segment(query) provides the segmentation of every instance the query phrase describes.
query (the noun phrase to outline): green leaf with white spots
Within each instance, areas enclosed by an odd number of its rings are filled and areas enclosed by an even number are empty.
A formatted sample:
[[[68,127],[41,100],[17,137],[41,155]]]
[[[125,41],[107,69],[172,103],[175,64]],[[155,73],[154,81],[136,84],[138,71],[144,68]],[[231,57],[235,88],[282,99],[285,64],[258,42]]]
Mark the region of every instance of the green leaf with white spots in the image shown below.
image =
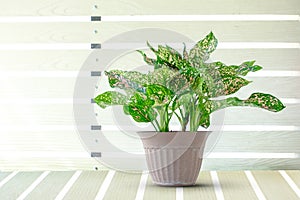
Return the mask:
[[[206,76],[205,79],[203,86],[203,93],[207,93],[207,96],[211,98],[213,97],[217,97],[221,96],[228,95],[232,94],[236,92],[242,87],[247,85],[252,82],[240,77],[233,76],[221,77],[223,78],[217,80],[211,79],[210,80],[209,76]]]
[[[159,45],[157,50],[155,50],[148,42],[148,45],[157,57],[156,62],[162,66],[164,65],[177,70],[183,69],[189,66],[190,65],[188,61],[184,59],[183,58],[181,54],[173,48],[169,46],[165,46]]]
[[[140,122],[152,122],[157,116],[157,114],[153,108],[152,108],[155,102],[156,101],[152,100],[143,94],[137,92],[131,97],[130,101],[125,108],[126,113],[129,113],[135,121]]]
[[[247,72],[254,72],[258,71],[262,69],[262,67],[258,65],[254,65],[255,61],[247,61],[243,63],[239,66],[238,66],[236,70],[239,75],[245,76],[249,73]]]
[[[196,43],[196,45],[190,50],[189,55],[189,60],[193,67],[200,67],[200,64],[209,59],[210,54],[216,49],[218,42],[216,38],[212,32],[210,32],[205,38]]]
[[[157,84],[162,85],[166,87],[168,87],[170,80],[172,80],[178,73],[178,71],[176,70],[174,70],[166,66],[165,66],[148,73],[148,80],[149,80],[148,84]]]
[[[254,65],[255,61],[248,61],[244,62],[240,65],[232,65],[228,66],[223,63],[218,61],[218,62],[211,63],[207,64],[207,68],[210,69],[215,69],[217,70],[213,70],[217,73],[219,73],[219,76],[237,76],[242,75],[240,76],[245,76],[250,72],[254,72],[258,71],[262,69],[262,67],[258,65]]]
[[[154,67],[154,69],[158,69],[162,67],[163,66],[159,63],[158,62],[156,59],[149,58],[143,51],[139,50],[136,51],[138,52],[142,55],[145,62],[149,65],[155,66]]]
[[[95,103],[96,103],[102,108],[106,108],[107,106],[118,105],[122,105],[126,104],[127,100],[127,96],[124,95],[118,92],[114,91],[108,91],[99,95],[95,98],[94,99]]]
[[[281,101],[273,95],[261,93],[253,93],[248,99],[244,101],[246,104],[250,104],[254,106],[262,108],[273,112],[277,112],[280,111],[285,108],[285,107]]]
[[[155,102],[153,106],[153,107],[160,106],[168,105],[172,100],[174,96],[174,92],[165,87],[161,85],[154,84],[152,85],[147,85],[146,88],[146,93],[147,97],[154,101]]]
[[[139,50],[136,51],[138,52],[143,56],[144,60],[147,64],[155,66],[154,65],[156,64],[156,60],[148,57],[147,56],[143,51]]]
[[[247,106],[256,107],[268,110],[269,111],[276,112],[280,111],[285,108],[285,107],[280,100],[272,95],[268,94],[260,93],[253,93],[248,99],[244,100],[240,100],[239,98],[235,97],[231,97],[226,99],[220,100],[211,100],[207,101],[206,105],[206,109],[211,113],[217,110],[219,110],[227,107],[238,106]]]
[[[156,52],[153,52],[157,55],[157,59],[161,61],[162,62],[170,64],[168,65],[179,69],[182,61],[182,57],[179,52],[178,52],[174,49],[170,47],[169,46],[165,47],[159,44],[158,49]]]
[[[206,112],[206,110],[202,110],[201,117],[199,122],[199,126],[201,126],[205,128],[208,128],[210,125],[210,113]]]
[[[117,87],[118,88],[126,90],[127,89],[133,89],[137,91],[143,92],[145,90],[144,89],[143,85],[148,84],[148,79],[147,75],[136,71],[128,71],[116,70],[112,70],[110,71],[105,71],[105,75],[109,76],[108,77],[110,86],[113,88]]]

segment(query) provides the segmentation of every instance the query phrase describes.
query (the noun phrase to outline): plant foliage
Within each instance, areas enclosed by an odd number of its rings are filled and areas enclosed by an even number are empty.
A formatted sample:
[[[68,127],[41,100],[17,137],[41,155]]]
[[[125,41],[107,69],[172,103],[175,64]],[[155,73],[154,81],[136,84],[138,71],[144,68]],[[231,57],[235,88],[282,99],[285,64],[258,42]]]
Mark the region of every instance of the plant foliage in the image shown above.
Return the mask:
[[[270,94],[258,93],[251,94],[249,98],[242,100],[236,97],[227,97],[225,96],[233,94],[251,82],[244,78],[250,72],[255,72],[262,69],[260,65],[255,65],[255,61],[246,61],[239,65],[227,65],[221,62],[207,62],[211,53],[216,49],[218,42],[214,35],[211,31],[205,38],[197,42],[188,53],[184,44],[184,46],[182,54],[170,46],[164,46],[160,45],[156,49],[147,43],[151,51],[155,54],[156,58],[150,58],[142,51],[138,50],[147,64],[153,66],[153,70],[146,74],[135,71],[131,71],[113,70],[105,72],[111,87],[122,89],[124,93],[113,91],[107,91],[97,96],[94,100],[102,109],[108,106],[119,105],[123,106],[124,113],[131,116],[136,122],[150,122],[157,131],[165,132],[169,131],[169,124],[172,117],[175,116],[181,124],[182,131],[197,131],[200,126],[207,128],[210,124],[210,114],[215,111],[228,107],[235,106],[249,106],[261,108],[274,112],[278,112],[285,108],[281,101]]]

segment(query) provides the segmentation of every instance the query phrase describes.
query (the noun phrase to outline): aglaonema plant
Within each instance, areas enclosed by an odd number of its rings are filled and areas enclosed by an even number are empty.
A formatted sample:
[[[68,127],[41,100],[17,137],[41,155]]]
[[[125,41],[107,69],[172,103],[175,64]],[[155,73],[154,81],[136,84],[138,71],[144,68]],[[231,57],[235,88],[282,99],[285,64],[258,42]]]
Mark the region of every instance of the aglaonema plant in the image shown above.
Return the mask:
[[[122,91],[107,91],[97,96],[94,100],[101,108],[117,105],[123,106],[124,113],[131,116],[136,122],[147,122],[152,124],[156,131],[163,132],[168,132],[171,118],[176,117],[180,123],[181,127],[181,131],[187,131],[196,132],[200,126],[206,128],[210,127],[210,114],[216,111],[227,107],[236,106],[250,106],[265,109],[274,112],[278,112],[285,108],[281,101],[271,94],[259,93],[252,93],[249,98],[243,100],[236,97],[225,97],[233,94],[251,82],[243,78],[250,72],[255,72],[262,69],[260,65],[255,65],[255,61],[248,61],[238,65],[226,65],[220,61],[216,62],[207,62],[211,53],[216,49],[218,41],[212,32],[203,39],[196,43],[188,53],[184,44],[183,54],[169,46],[158,45],[157,50],[148,43],[147,43],[151,51],[155,54],[156,58],[150,58],[142,51],[138,50],[147,64],[153,66],[153,70],[147,73],[143,73],[136,71],[127,71],[117,70],[105,71],[105,74],[108,78],[109,83],[112,88],[116,88]]]

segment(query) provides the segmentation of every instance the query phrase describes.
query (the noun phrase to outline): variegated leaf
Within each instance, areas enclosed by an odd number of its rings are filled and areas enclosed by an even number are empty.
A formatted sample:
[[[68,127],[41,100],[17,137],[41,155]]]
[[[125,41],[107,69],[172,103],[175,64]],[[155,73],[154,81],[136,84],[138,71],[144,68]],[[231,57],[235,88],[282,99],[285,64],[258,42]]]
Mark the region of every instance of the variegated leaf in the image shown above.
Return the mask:
[[[210,113],[206,112],[206,110],[202,110],[201,117],[200,116],[199,126],[201,126],[205,128],[208,128],[210,125]]]
[[[191,85],[189,81],[186,77],[181,74],[176,74],[172,79],[168,81],[167,87],[173,91],[177,94],[181,94],[186,91],[189,90]]]
[[[157,114],[153,108],[152,108],[155,102],[152,100],[148,98],[144,94],[136,92],[133,96],[132,96],[128,105],[128,108],[126,105],[125,111],[130,114],[135,121],[140,122],[150,122],[154,120],[157,116]]]
[[[245,62],[244,62],[240,65],[232,65],[228,66],[224,64],[221,62],[216,62],[207,64],[208,66],[208,68],[212,68],[217,69],[217,70],[220,74],[220,76],[239,76],[237,75],[245,76],[250,72],[254,72],[258,71],[262,69],[262,67],[258,65],[254,65],[255,61],[247,61]]]
[[[116,70],[112,70],[110,71],[105,71],[105,73],[108,77],[110,86],[113,88],[118,87],[116,88],[125,89],[132,89],[142,92],[146,89],[143,86],[143,85],[148,84],[148,79],[147,75],[136,71],[128,71]]]
[[[159,45],[157,50],[155,50],[149,43],[148,45],[157,57],[157,63],[161,64],[159,65],[164,65],[178,70],[183,69],[190,66],[188,65],[190,65],[188,61],[183,59],[180,53],[173,48],[169,46],[164,47],[166,46]]]
[[[179,73],[178,70],[175,70],[170,68],[166,66],[164,66],[160,68],[153,71],[149,73],[148,74],[148,80],[149,80],[148,84],[157,84],[162,85],[166,87],[170,86],[169,85],[170,80],[171,80]]]
[[[257,107],[265,109],[273,112],[277,112],[280,111],[285,108],[285,107],[280,100],[272,95],[268,94],[260,93],[253,93],[248,99],[244,100],[240,100],[239,98],[235,97],[231,97],[226,99],[220,100],[211,100],[207,101],[206,105],[206,109],[211,113],[217,110],[219,110],[227,107],[238,106],[246,106]]]
[[[96,103],[102,108],[106,108],[107,106],[118,105],[124,105],[127,101],[127,97],[124,95],[118,92],[114,91],[108,91],[99,95],[95,98],[94,99],[95,103]]]
[[[258,71],[262,69],[262,67],[258,65],[254,65],[255,61],[247,61],[243,63],[239,66],[238,66],[237,70],[236,70],[239,75],[245,76],[249,73],[247,72],[254,72]]]
[[[243,78],[234,76],[230,76],[226,77],[222,77],[222,78],[217,80],[211,79],[208,78],[210,77],[205,77],[205,81],[203,85],[203,93],[207,93],[207,96],[210,97],[215,97],[233,94],[234,93],[238,91],[241,87],[248,85],[252,81],[249,81]]]
[[[261,93],[253,93],[248,99],[244,101],[246,104],[250,104],[254,106],[258,107],[271,111],[276,112],[280,111],[285,108],[285,107],[281,101],[273,95]]]
[[[207,60],[212,52],[216,49],[218,42],[216,38],[212,32],[211,32],[202,40],[201,40],[190,50],[189,55],[189,60],[193,67],[200,67],[199,65],[203,62]]]
[[[172,100],[174,96],[174,92],[165,87],[161,85],[155,84],[151,85],[147,85],[146,88],[146,93],[147,97],[148,97],[152,100],[154,100],[155,104],[152,106],[154,107],[159,106],[163,106],[169,104]]]
[[[152,65],[155,66],[157,62],[156,60],[148,57],[147,56],[143,51],[139,50],[136,51],[138,52],[142,55],[144,60],[148,65]]]

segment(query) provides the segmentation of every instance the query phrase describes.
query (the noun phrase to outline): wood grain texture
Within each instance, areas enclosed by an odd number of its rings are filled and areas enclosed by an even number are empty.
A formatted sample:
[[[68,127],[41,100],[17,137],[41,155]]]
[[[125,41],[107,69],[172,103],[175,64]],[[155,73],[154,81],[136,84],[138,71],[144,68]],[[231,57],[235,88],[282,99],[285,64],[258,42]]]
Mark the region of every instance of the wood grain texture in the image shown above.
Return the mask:
[[[202,0],[191,0],[187,2],[183,0],[175,1],[177,2],[170,5],[170,1],[163,1],[155,0],[150,2],[145,0],[122,0],[104,1],[96,0],[76,1],[76,2],[69,0],[56,1],[48,0],[44,1],[34,0],[29,0],[24,2],[16,0],[8,1],[1,0],[1,6],[2,10],[1,15],[6,16],[21,15],[29,15],[33,16],[46,15],[50,16],[55,15],[90,15],[94,14],[101,15],[122,15],[139,14],[143,15],[150,14],[224,14],[253,14],[251,13],[260,14],[299,14],[299,2],[296,0],[278,0],[272,1],[272,4],[266,1],[261,2],[257,0],[253,1],[249,0],[243,1],[225,0],[227,1],[215,0],[209,2]],[[226,4],[226,10],[224,7]]]
[[[289,199],[294,200],[299,199],[292,189],[290,187],[279,173],[274,171],[254,171],[253,174],[259,186],[267,199],[272,199],[276,200],[285,199]]]
[[[61,171],[76,170],[94,170],[95,165],[96,166],[100,169],[108,169],[102,165],[99,164],[95,159],[91,158],[48,158],[44,157],[26,158],[18,157],[20,158],[13,158],[9,159],[5,158],[1,158],[1,162],[0,169],[2,171],[11,171],[13,170],[18,171],[21,169],[24,171],[32,171],[53,170]]]
[[[0,172],[0,182],[7,177],[10,173],[8,172]]]
[[[203,38],[209,31],[213,31],[216,36],[220,42],[299,42],[300,36],[300,22],[117,22],[119,23],[111,22],[101,22],[101,24],[97,25],[101,31],[99,33],[100,37],[103,41],[123,32],[137,29],[142,28],[158,28],[170,30],[184,35],[193,40],[197,41]],[[183,42],[182,40],[177,42]]]
[[[15,176],[7,183],[2,187],[0,189],[0,199],[17,199],[17,197],[23,193],[41,174],[41,172],[20,172]],[[22,182],[22,184],[19,183]]]
[[[7,1],[1,0],[1,13],[0,15],[5,16],[41,16],[39,15],[51,16],[70,15],[68,16],[79,15],[92,15],[95,11],[94,5],[96,5],[101,1],[97,0],[89,0],[81,1],[63,0],[59,1],[47,0],[43,1],[37,0],[30,0],[25,2],[17,0]]]
[[[183,189],[184,199],[208,199],[213,200],[217,199],[215,194],[212,181],[209,172],[205,172],[201,171],[196,182],[196,185],[192,187],[184,187]]]
[[[300,153],[299,141],[300,141],[300,132],[263,132],[265,131],[255,132],[235,131],[237,132],[222,132],[219,137],[215,146],[212,152],[230,152],[253,153]],[[20,132],[8,132],[10,136],[1,135],[1,150],[3,154],[6,152],[15,152],[14,156],[18,155],[18,151],[22,155],[24,154],[29,155],[25,152],[32,152],[41,153],[39,157],[43,155],[43,152],[46,152],[45,158],[49,152],[56,153],[72,153],[76,158],[76,153],[85,153],[85,148],[81,142],[78,135],[76,133],[68,131],[59,131],[55,132],[34,133],[28,132],[24,133]],[[143,152],[142,146],[140,140],[131,137],[121,132],[105,132],[104,134],[110,143],[125,151],[132,152]],[[91,136],[95,133],[90,132]],[[4,156],[4,159],[10,159]],[[9,153],[5,154],[9,157]]]
[[[176,188],[174,187],[157,187],[153,182],[149,175],[147,182],[147,184],[144,195],[144,200],[162,199],[167,200],[172,200],[176,198]]]
[[[218,176],[220,183],[224,196],[225,199],[237,199],[250,200],[257,199],[256,195],[251,186],[245,174],[241,171],[235,172],[230,171],[224,172],[226,171],[220,171],[222,172],[218,172]]]
[[[299,189],[300,187],[300,172],[295,170],[291,171],[286,171],[287,173],[290,177],[295,183],[298,187]]]
[[[252,22],[118,22],[82,23],[78,22],[68,23],[3,23],[0,27],[0,43],[4,44],[13,43],[96,43],[103,42],[114,36],[125,32],[143,28],[158,28],[170,30],[184,35],[193,40],[198,41],[212,30],[220,42],[300,42],[300,22],[290,22],[286,21],[282,22]],[[23,36],[19,36],[21,32]],[[180,43],[185,41],[177,41]]]
[[[248,180],[243,171],[217,171],[221,188],[225,199],[246,199],[257,199],[253,189],[250,185]],[[295,198],[295,195],[288,184],[280,175],[277,171],[251,171],[267,199],[287,199],[291,200],[300,198]],[[84,171],[79,178],[70,189],[69,193],[72,191],[77,190],[77,196],[71,196],[75,200],[84,198],[87,199],[91,199],[97,194],[97,190],[103,182],[108,170],[102,170],[97,172],[91,171]],[[54,199],[57,192],[57,188],[60,188],[67,182],[66,177],[70,178],[70,175],[74,174],[74,171],[61,171],[63,172],[53,171],[27,196],[26,200],[34,199]],[[201,172],[198,178],[196,185],[191,187],[183,187],[183,193],[184,199],[217,199],[215,195],[214,188],[209,172]],[[156,199],[172,199],[169,197],[171,193],[175,200],[176,196],[175,187],[162,187],[152,184],[149,176],[146,189],[150,187],[154,190],[152,193],[144,194],[149,196],[145,196],[145,200],[152,197],[159,197]],[[28,179],[24,175],[25,174],[29,177],[34,177],[38,172],[20,172],[22,175],[18,175],[8,182],[9,185],[16,184],[14,188],[19,190],[20,186],[27,185]],[[131,184],[126,184],[114,189],[114,198],[119,194],[123,194],[124,195],[118,199],[133,199],[131,193],[136,193],[136,188],[132,188]],[[123,182],[126,176],[126,182],[130,182],[129,179],[138,184],[139,180],[132,177],[139,176],[128,173],[122,176],[114,177],[112,181],[119,182],[119,181]],[[15,199],[14,196],[7,196],[2,200],[11,199]],[[112,182],[109,187],[115,187],[114,183]],[[68,194],[64,199],[70,199]],[[293,171],[293,173],[299,173],[299,169],[298,171]],[[291,171],[286,171],[287,173],[291,174]],[[8,190],[3,192],[7,194]]]
[[[260,1],[256,0],[254,1],[248,0],[244,1],[224,0],[226,1],[218,0],[209,1],[209,2],[202,0],[189,0],[191,1],[180,0],[173,3],[169,1],[162,1],[156,0],[152,1],[142,0],[115,0],[113,1],[105,1],[101,2],[99,9],[99,13],[103,15],[120,15],[139,14],[143,15],[148,14],[254,14],[252,13],[259,14],[299,14],[299,1],[295,0],[290,0],[286,1],[282,0],[278,0],[272,1],[272,4],[266,1]]]
[[[269,125],[296,125],[296,126],[300,125],[300,115],[298,111],[299,108],[300,110],[300,105],[298,104],[286,104],[286,108],[280,112],[275,113],[264,110],[258,108],[240,107],[236,107],[226,108],[224,112],[225,112],[224,124],[245,124],[243,125],[254,123],[252,124]],[[215,114],[214,112],[214,117],[218,117],[218,112],[216,112]]]
[[[100,42],[100,37],[94,33],[95,28],[95,23],[79,23],[75,22],[73,23],[5,23],[1,24],[0,29],[0,43],[4,44],[9,43],[69,43]],[[20,32],[22,34],[20,37]]]
[[[2,158],[0,170],[4,171],[19,170],[21,169],[25,171],[44,170],[60,170],[64,171],[69,170],[93,170],[96,166],[99,170],[108,168],[102,165],[92,158],[52,158],[38,157],[36,158],[29,158],[7,159]],[[299,170],[300,163],[300,159],[271,159],[267,158],[253,159],[238,159],[234,158],[230,159],[211,158],[209,159],[205,159],[202,166],[202,171],[217,170]],[[151,185],[148,187],[150,195],[155,189]],[[165,196],[171,196],[173,195],[167,192]],[[156,196],[159,195],[155,193],[152,195]],[[149,184],[153,184],[149,180]]]
[[[12,71],[34,71],[38,70],[47,72],[48,71],[54,71],[59,70],[64,71],[79,70],[82,66],[84,62],[92,51],[93,50],[66,50],[68,51],[60,50],[55,51],[51,50],[43,50],[39,51],[37,50],[33,51],[27,50],[29,51],[24,51],[18,50],[20,51],[1,51],[0,56],[0,67],[1,71],[9,70]]]
[[[75,156],[78,151],[84,152],[84,148],[81,144],[79,137],[76,132],[64,131],[60,131],[56,133],[54,132],[43,133],[37,132],[30,132],[26,133],[20,132],[16,132],[10,136],[6,136],[1,134],[1,151],[15,151],[20,152],[25,151],[33,151],[40,152],[44,151],[61,152],[74,152]]]
[[[92,50],[71,50],[67,51],[61,50],[54,51],[50,50],[35,51],[30,50],[26,51],[1,51],[0,56],[0,71],[46,71],[44,72],[52,71],[73,71],[80,70],[84,62],[88,57]],[[246,60],[256,60],[256,63],[263,66],[264,70],[292,70],[297,71],[300,67],[300,49],[223,49],[217,49],[211,56],[211,61],[221,61],[228,65],[233,64],[240,64]],[[143,65],[144,63],[140,55],[135,52],[129,52],[126,56],[120,57],[112,63],[115,66],[136,66]],[[101,65],[101,59],[99,65],[95,66],[90,66],[90,70],[102,70],[106,69],[106,66]],[[113,51],[105,50],[102,49],[101,52],[105,53],[113,53]],[[118,56],[117,51],[115,56]]]
[[[114,176],[104,197],[104,200],[117,199],[123,199],[125,198],[129,200],[134,200],[138,189],[139,183],[141,176],[141,174],[137,173],[138,174],[120,172],[116,172]]]
[[[49,200],[53,200],[59,193],[72,176],[75,173],[72,171],[52,171],[26,198],[26,200],[34,200],[38,199]]]
[[[296,153],[300,153],[300,149],[299,145],[300,139],[300,132],[249,132],[238,131],[234,132],[223,132],[220,137],[213,151],[216,152],[261,152],[270,153],[270,152],[274,153],[278,152],[279,153],[290,153],[294,152]]]
[[[104,180],[107,173],[107,171],[84,171],[77,180],[71,188],[64,198],[64,200],[72,200],[80,198],[78,197],[83,197],[86,199],[95,199],[95,198],[100,187]]]
[[[299,170],[300,160],[299,158],[275,158],[269,159],[271,158],[244,159],[240,158],[217,159],[209,158],[211,159],[205,159],[203,163],[202,168],[204,171],[211,170],[276,170],[280,169],[291,170]]]

